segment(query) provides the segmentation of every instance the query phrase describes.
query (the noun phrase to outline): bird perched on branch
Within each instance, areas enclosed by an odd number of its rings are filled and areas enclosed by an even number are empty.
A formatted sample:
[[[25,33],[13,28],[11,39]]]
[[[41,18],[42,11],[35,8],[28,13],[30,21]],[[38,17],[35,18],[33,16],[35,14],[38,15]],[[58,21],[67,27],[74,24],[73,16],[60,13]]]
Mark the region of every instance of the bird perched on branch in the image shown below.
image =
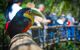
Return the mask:
[[[15,35],[19,33],[21,33],[25,32],[31,27],[34,22],[34,16],[37,16],[35,15],[40,16],[44,18],[44,16],[41,12],[34,8],[24,8],[20,10],[20,12],[19,10],[15,16],[10,22],[8,26],[8,30],[7,28],[6,33],[8,33],[11,38]]]

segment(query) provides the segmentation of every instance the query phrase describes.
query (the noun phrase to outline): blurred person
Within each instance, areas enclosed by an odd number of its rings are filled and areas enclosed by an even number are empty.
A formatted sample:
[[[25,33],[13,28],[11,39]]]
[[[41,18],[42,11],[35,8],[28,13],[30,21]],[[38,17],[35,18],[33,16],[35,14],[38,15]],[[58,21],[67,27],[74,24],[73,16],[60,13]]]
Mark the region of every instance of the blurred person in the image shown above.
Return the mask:
[[[12,9],[13,10],[9,12],[9,20],[12,20],[18,11],[22,9],[22,7],[20,6],[23,1],[24,0],[13,0],[13,5],[11,7]]]
[[[68,40],[74,40],[75,32],[75,30],[74,26],[75,20],[71,13],[69,13],[67,14],[68,24],[67,22],[68,26]]]
[[[50,20],[45,19],[39,16],[34,16],[34,21],[35,23],[34,24],[36,26],[42,27],[44,25],[44,23],[47,23],[50,22]],[[36,34],[35,35],[33,34],[34,37],[37,36],[41,37],[37,41],[39,41],[38,43],[43,43],[44,41],[46,42],[46,39],[44,38],[44,32],[43,32],[44,30],[40,30],[40,29],[34,30],[34,34],[36,32],[37,33],[38,32],[38,34],[37,35]],[[45,6],[43,4],[38,5],[38,10],[43,13],[45,9]],[[42,47],[42,44],[39,45]],[[38,35],[39,34],[39,35]]]
[[[80,41],[80,19],[78,22],[78,25],[75,26],[79,26],[79,27],[75,28],[76,34],[76,40],[79,41]]]
[[[74,16],[73,18],[71,13],[68,13],[67,15],[68,23],[69,21],[68,26],[74,26],[75,21]]]
[[[63,25],[62,23],[63,27],[62,26],[63,29],[61,34],[61,38],[65,39],[66,37],[67,39],[67,29],[66,31],[67,27],[64,27],[68,25],[67,24],[68,19],[67,19],[65,14],[60,15],[63,17]]]
[[[59,25],[64,26],[60,28],[59,29],[61,32],[60,36],[61,35],[60,39],[61,38],[62,39],[66,38],[66,28],[64,27],[66,24],[66,21],[65,14],[61,14],[60,18],[58,19],[56,23],[58,24],[56,25]]]
[[[26,5],[27,8],[35,8],[35,4],[31,2],[28,2]]]
[[[51,22],[48,23],[48,26],[55,26],[56,24],[57,16],[55,12],[51,13],[52,14],[48,13],[47,12],[46,18],[50,20]],[[54,38],[54,32],[55,34],[56,30],[55,28],[48,28],[47,31],[48,34],[47,39],[49,42],[52,42],[53,36]]]
[[[22,9],[21,5],[23,1],[24,0],[12,0],[13,3],[10,7],[8,13],[8,17],[5,18],[9,18],[6,20],[12,20],[16,14],[20,9]]]
[[[37,26],[41,26],[40,22],[41,23],[45,23],[43,22],[47,23],[51,21],[50,20],[44,19],[38,16],[35,16],[35,24],[36,22]],[[38,10],[43,13],[45,9],[45,6],[42,4],[41,3],[38,7]]]
[[[46,7],[42,4],[39,4],[38,6],[38,10],[42,12],[44,12],[45,8]]]
[[[57,21],[57,17],[56,13],[51,13],[53,14],[50,14],[48,18],[52,21],[47,25],[50,26],[53,25],[51,26],[55,25],[56,19]]]
[[[63,25],[65,20],[65,16],[66,15],[62,14],[57,21],[57,22],[59,25]]]
[[[9,22],[13,19],[17,12],[23,8],[20,6],[22,4],[23,0],[12,0],[13,4],[12,2],[12,5],[8,6],[8,7],[5,13],[6,23],[6,30],[7,30]]]

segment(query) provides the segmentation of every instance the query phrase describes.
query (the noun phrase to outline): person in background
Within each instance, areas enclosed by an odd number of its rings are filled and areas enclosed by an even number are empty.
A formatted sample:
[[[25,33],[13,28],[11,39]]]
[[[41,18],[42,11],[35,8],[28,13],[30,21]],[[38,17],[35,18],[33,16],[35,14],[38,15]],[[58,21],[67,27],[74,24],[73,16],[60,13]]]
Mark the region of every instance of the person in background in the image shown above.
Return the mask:
[[[47,26],[55,26],[56,24],[57,16],[55,12],[51,13],[52,14],[48,13],[47,12],[46,18],[50,20],[51,20],[51,22],[47,24],[49,25]],[[54,34],[56,31],[56,29],[54,28],[48,28],[47,31],[48,34],[47,39],[49,42],[52,42],[54,35]]]
[[[65,18],[65,16],[66,15],[62,14],[57,21],[57,22],[59,25],[63,25],[65,20],[64,16]]]
[[[67,14],[68,24],[67,22],[68,26],[68,40],[74,40],[75,30],[74,26],[75,20],[71,13],[69,13]]]
[[[80,43],[80,23],[80,19],[77,23],[76,21],[76,26],[78,26],[79,26],[79,27],[76,27],[75,29],[75,31],[76,35],[75,33],[76,37],[76,41],[79,41]]]
[[[50,26],[57,25],[55,23],[57,19],[57,16],[55,12],[51,14],[50,14],[48,18],[52,21],[47,25]]]
[[[12,20],[16,14],[20,9],[22,9],[21,5],[23,1],[24,0],[13,0],[13,5],[11,6],[12,10],[12,11],[9,12],[9,20]]]
[[[46,43],[46,39],[44,38],[45,34],[44,36],[44,31],[40,29],[36,29],[38,30],[34,30],[34,34],[36,32],[35,36],[33,33],[34,38],[36,36],[38,36],[40,38],[37,40],[39,44],[40,43],[39,45],[42,47],[42,43],[45,41]],[[34,26],[38,26],[41,27],[45,24],[43,23],[46,23],[50,22],[50,20],[44,19],[39,16],[34,16],[34,23],[35,21]],[[43,4],[39,4],[38,6],[38,10],[43,13],[45,9],[45,6]],[[38,34],[37,35],[37,33],[38,33]]]
[[[61,35],[61,39],[63,39],[67,38],[67,35],[66,30],[67,32],[66,28],[68,28],[64,26],[67,26],[67,19],[65,14],[64,13],[61,15],[63,23],[62,26],[63,26],[61,32],[62,32]]]
[[[6,28],[5,29],[7,30],[9,22],[11,21],[19,10],[22,9],[21,5],[23,1],[24,0],[12,0],[13,4],[12,2],[12,5],[8,6],[8,8],[7,8],[5,13],[6,23]]]
[[[35,4],[31,2],[28,2],[26,5],[27,8],[35,8]]]
[[[52,21],[45,19],[44,19],[38,16],[33,17],[35,18],[35,23],[37,26],[41,26],[40,22],[41,23],[45,23],[43,22],[48,23]],[[45,6],[42,4],[41,3],[38,7],[38,10],[43,13],[45,9]]]
[[[58,20],[57,20],[56,24],[58,25],[65,26],[66,22],[65,24],[66,17],[65,19],[65,14],[62,13]],[[59,30],[61,32],[60,36],[61,34],[60,38],[62,39],[66,38],[66,32],[65,27],[60,27]]]

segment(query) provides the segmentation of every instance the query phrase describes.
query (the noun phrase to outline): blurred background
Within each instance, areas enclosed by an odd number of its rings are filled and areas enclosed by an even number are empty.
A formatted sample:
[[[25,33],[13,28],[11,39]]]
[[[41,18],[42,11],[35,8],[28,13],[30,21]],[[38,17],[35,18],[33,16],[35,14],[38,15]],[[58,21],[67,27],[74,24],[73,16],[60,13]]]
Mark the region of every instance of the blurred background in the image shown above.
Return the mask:
[[[76,21],[74,23],[75,26],[79,26],[80,25],[80,0],[24,0],[24,1],[21,6],[22,8],[25,8],[26,7],[26,5],[28,2],[31,2],[35,4],[36,8],[38,7],[39,4],[44,4],[45,7],[45,9],[43,13],[45,15],[46,19],[50,19],[51,21],[53,21],[54,19],[49,18],[51,17],[51,14],[53,16],[55,15],[58,19],[62,19],[64,17],[64,18],[68,18],[69,21],[69,18],[67,16],[72,16],[74,19]],[[73,40],[68,39],[68,37],[66,37],[67,41],[60,42],[60,40],[58,41],[58,40],[54,40],[56,38],[56,39],[59,39],[59,34],[58,35],[53,35],[53,34],[60,33],[60,36],[64,36],[64,35],[61,35],[63,31],[64,32],[64,30],[66,30],[66,34],[65,35],[68,36],[69,34],[68,33],[70,33],[69,30],[66,26],[65,29],[62,30],[61,28],[63,28],[65,25],[63,25],[63,27],[60,27],[58,26],[58,28],[57,27],[53,27],[52,28],[50,27],[50,29],[49,28],[48,29],[43,28],[43,29],[39,30],[41,32],[41,30],[44,30],[43,32],[48,34],[46,37],[47,40],[46,41],[48,41],[48,42],[44,42],[44,43],[42,43],[43,45],[45,43],[47,44],[47,46],[45,47],[46,49],[45,50],[50,50],[51,49],[51,50],[60,50],[61,49],[61,50],[80,50],[80,39],[79,39],[80,38],[80,28],[79,27],[75,27],[75,29],[74,30],[72,30],[72,32],[76,35],[74,36],[76,40],[73,39]],[[5,23],[6,23],[6,20],[4,16],[5,11],[6,11],[7,7],[8,6],[10,1],[12,1],[12,0],[0,0],[0,50],[3,50],[3,48],[2,47],[5,47],[6,50],[7,46],[9,44],[9,37],[6,34],[4,34]],[[34,29],[32,29],[32,34],[35,34],[35,31],[36,29],[34,30]],[[48,45],[48,43],[53,43],[53,41],[55,41],[55,44]],[[54,24],[52,25],[50,23],[47,26],[54,26]],[[73,33],[70,38],[72,38]],[[53,34],[49,34],[49,33],[53,33]],[[53,35],[52,38],[51,35]],[[51,38],[48,38],[48,37],[51,37]],[[57,26],[56,24],[55,26]],[[38,27],[37,29],[39,29]],[[66,35],[67,33],[68,35]],[[50,40],[49,42],[48,40]],[[37,40],[34,40],[37,41]],[[37,33],[39,33],[37,32]],[[53,37],[53,36],[55,36]],[[36,39],[34,38],[34,39]],[[44,45],[43,46],[44,47]],[[52,14],[53,14],[53,15]],[[52,17],[53,18],[53,17]],[[57,20],[58,21],[58,20]],[[53,22],[52,22],[53,23]],[[66,25],[67,26],[67,25]],[[72,25],[71,25],[72,26]],[[59,28],[60,28],[60,29]],[[50,30],[50,31],[49,31]],[[52,31],[51,31],[52,30]],[[71,31],[71,30],[70,30]],[[34,36],[34,35],[33,35]],[[55,38],[54,38],[55,37]],[[57,37],[58,37],[58,38]],[[58,42],[57,41],[58,41]]]

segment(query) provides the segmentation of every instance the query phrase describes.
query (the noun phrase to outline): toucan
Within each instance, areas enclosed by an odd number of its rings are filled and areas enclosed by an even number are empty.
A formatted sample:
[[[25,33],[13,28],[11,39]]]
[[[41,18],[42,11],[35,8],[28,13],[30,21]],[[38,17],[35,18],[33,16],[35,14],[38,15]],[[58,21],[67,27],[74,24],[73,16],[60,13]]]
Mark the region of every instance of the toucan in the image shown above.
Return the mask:
[[[9,22],[8,29],[7,28],[6,32],[10,37],[11,38],[17,34],[25,32],[28,30],[29,30],[29,28],[33,25],[34,21],[34,16],[39,16],[43,18],[44,18],[44,15],[39,11],[35,8],[24,8],[20,10],[19,10],[13,19]]]

